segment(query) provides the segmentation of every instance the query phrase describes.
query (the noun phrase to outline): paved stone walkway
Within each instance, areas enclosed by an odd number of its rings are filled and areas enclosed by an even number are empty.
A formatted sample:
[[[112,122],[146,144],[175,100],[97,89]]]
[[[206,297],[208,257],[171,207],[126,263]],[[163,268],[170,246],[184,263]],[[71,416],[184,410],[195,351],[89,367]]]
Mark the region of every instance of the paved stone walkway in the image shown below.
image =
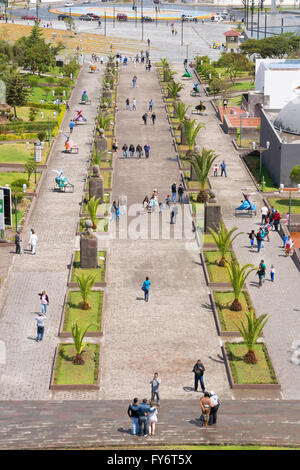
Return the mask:
[[[207,306],[208,294],[202,271],[199,267],[199,252],[191,232],[191,217],[185,219],[188,234],[182,238],[178,222],[175,226],[175,240],[172,229],[170,237],[169,209],[164,209],[159,229],[159,215],[142,215],[140,219],[142,223],[148,219],[156,235],[148,239],[147,232],[145,237],[133,239],[132,231],[134,220],[129,216],[129,238],[112,240],[110,247],[109,276],[106,292],[107,300],[102,355],[103,361],[100,397],[104,399],[131,399],[133,394],[141,397],[150,395],[149,381],[157,369],[162,379],[161,394],[164,399],[183,399],[198,398],[197,394],[190,391],[193,384],[192,368],[198,358],[202,359],[206,367],[205,381],[208,389],[215,388],[224,399],[231,396],[223,362],[220,358],[221,351],[212,316]],[[158,189],[162,202],[170,191],[170,186],[175,180],[179,185],[180,175],[155,68],[149,74],[141,63],[135,69],[132,65],[120,70],[118,96],[118,109],[116,127],[120,150],[124,143],[135,145],[149,143],[151,147],[149,160],[133,158],[122,159],[122,150],[117,153],[114,164],[113,199],[117,199],[120,194],[127,194],[129,211],[133,211],[132,204],[138,204],[133,213],[141,210],[144,195],[151,196],[154,188]],[[158,121],[153,126],[149,115],[149,123],[144,126],[141,116],[148,108],[148,102],[152,98]],[[152,282],[149,303],[144,302],[141,286],[147,274]],[[128,96],[132,100],[135,96],[137,103],[137,111],[125,111],[125,101]],[[133,89],[131,79],[137,74],[137,88]],[[125,221],[122,217],[120,227]],[[192,235],[192,241],[187,239]]]
[[[38,236],[37,254],[33,256],[26,253],[16,257],[7,286],[5,299],[1,313],[0,339],[5,343],[6,353],[6,365],[0,365],[0,396],[1,400],[36,399],[49,399],[51,395],[49,388],[50,376],[55,347],[59,343],[58,331],[66,288],[68,269],[75,242],[75,233],[83,191],[83,183],[87,168],[87,162],[92,140],[92,136],[99,99],[99,93],[102,82],[102,72],[90,75],[87,64],[80,74],[70,105],[70,110],[64,122],[62,131],[67,133],[69,119],[76,114],[83,89],[86,89],[92,101],[92,105],[84,107],[83,112],[89,121],[83,130],[78,125],[73,132],[73,141],[79,144],[80,153],[71,155],[63,153],[65,138],[62,133],[58,136],[48,171],[34,210],[27,226],[34,228]],[[45,328],[45,337],[43,343],[37,343],[32,339],[36,337],[36,312],[40,311],[40,300],[37,293],[44,289],[48,292],[50,302]],[[64,173],[75,186],[74,193],[53,192],[55,173],[49,169],[59,170],[64,167]],[[23,233],[23,248],[27,249],[28,233]]]
[[[262,289],[258,289],[258,280],[255,272],[248,277],[247,287],[257,314],[269,313],[270,318],[264,329],[265,340],[285,399],[300,399],[300,381],[299,366],[290,363],[292,342],[300,339],[299,293],[300,285],[300,279],[299,272],[291,259],[287,259],[284,255],[282,247],[282,240],[278,233],[274,232],[270,233],[270,242],[265,241],[265,247],[259,255],[256,249],[250,249],[248,234],[252,229],[257,230],[261,221],[260,210],[263,205],[262,197],[257,191],[248,173],[233,146],[229,135],[224,134],[213,108],[202,90],[202,95],[206,105],[207,116],[192,115],[193,119],[205,123],[206,127],[200,131],[198,138],[198,145],[215,150],[220,157],[216,160],[220,164],[224,158],[227,164],[227,177],[211,177],[210,182],[222,207],[222,215],[228,229],[237,226],[240,231],[246,233],[234,240],[233,247],[238,259],[242,264],[251,263],[258,267],[260,259],[264,259],[267,266],[266,280]],[[239,206],[242,199],[241,191],[255,194],[250,196],[257,208],[257,216],[252,218],[234,217],[234,209]],[[184,81],[185,87],[181,94],[182,101],[193,106],[189,111],[198,103],[198,99],[190,96],[192,82]],[[274,284],[270,282],[269,270],[272,263],[275,267],[276,272]],[[173,68],[178,72],[177,79],[183,74],[183,64],[173,64]]]
[[[127,415],[128,402],[122,401],[103,401],[99,402],[91,401],[38,401],[0,402],[0,448],[4,450],[8,449],[91,448],[96,447],[149,446],[174,445],[193,444],[197,445],[222,444],[273,446],[300,446],[300,401],[270,401],[224,401],[219,409],[217,425],[200,428],[198,419],[200,414],[198,401],[167,400],[163,402],[159,413],[155,437],[139,437],[130,435],[131,424]]]

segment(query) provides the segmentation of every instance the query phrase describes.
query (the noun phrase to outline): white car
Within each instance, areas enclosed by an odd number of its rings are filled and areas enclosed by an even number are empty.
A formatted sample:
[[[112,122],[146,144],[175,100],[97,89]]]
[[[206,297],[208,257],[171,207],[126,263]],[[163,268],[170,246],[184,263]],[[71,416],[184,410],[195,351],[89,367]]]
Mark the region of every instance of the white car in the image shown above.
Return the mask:
[[[63,5],[66,7],[71,7],[75,4],[73,3],[68,3],[70,2],[66,3]]]

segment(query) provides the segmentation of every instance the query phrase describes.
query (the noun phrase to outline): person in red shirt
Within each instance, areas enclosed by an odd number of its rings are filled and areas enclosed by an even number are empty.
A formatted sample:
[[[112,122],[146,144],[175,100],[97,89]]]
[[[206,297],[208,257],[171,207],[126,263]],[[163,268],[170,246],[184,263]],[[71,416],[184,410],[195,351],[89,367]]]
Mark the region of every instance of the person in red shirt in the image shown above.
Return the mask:
[[[280,221],[281,217],[280,212],[277,210],[276,210],[273,215],[273,219],[275,230],[278,231]]]

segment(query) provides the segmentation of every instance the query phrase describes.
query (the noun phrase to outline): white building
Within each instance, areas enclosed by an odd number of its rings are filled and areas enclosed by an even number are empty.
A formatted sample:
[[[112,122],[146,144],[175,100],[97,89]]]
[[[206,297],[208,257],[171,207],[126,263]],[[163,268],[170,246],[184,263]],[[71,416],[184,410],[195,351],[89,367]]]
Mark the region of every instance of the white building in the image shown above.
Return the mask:
[[[264,102],[268,102],[267,107],[271,109],[281,109],[289,102],[298,96],[299,96],[300,84],[300,60],[296,59],[256,59],[255,84],[255,91],[263,94],[265,98]]]

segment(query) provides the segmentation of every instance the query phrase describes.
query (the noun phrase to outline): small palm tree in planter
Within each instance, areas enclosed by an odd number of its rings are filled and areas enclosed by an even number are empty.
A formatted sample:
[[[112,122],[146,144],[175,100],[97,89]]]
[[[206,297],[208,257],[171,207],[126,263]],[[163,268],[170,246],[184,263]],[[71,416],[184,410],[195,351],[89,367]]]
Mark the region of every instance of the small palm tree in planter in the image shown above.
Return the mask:
[[[208,227],[210,232],[212,235],[216,244],[221,255],[221,258],[217,265],[224,267],[225,265],[225,256],[236,237],[244,233],[240,232],[232,236],[237,229],[237,227],[233,227],[230,231],[227,231],[225,224],[221,221],[220,226],[217,230],[211,229],[213,228]]]
[[[81,275],[77,274],[75,276],[81,295],[83,303],[82,306],[82,310],[88,310],[90,307],[88,301],[88,297],[90,293],[91,292],[96,279],[96,275],[87,275],[83,272],[82,271]]]
[[[187,156],[192,155],[196,141],[196,139],[201,128],[205,127],[206,126],[202,123],[198,123],[200,124],[196,125],[196,120],[184,119],[183,124],[185,132],[186,141],[188,146],[188,150],[186,153]]]
[[[183,124],[185,117],[186,116],[188,111],[191,106],[190,105],[186,105],[180,101],[178,101],[174,103],[174,110],[173,117],[175,117],[179,120],[180,124]]]
[[[183,88],[183,85],[179,82],[171,81],[168,85],[168,95],[175,101],[178,97],[180,92]]]
[[[111,115],[107,114],[100,113],[98,116],[98,126],[99,128],[104,130],[104,131],[108,130],[111,124],[112,120],[113,119]]]
[[[71,330],[75,348],[76,350],[76,355],[73,360],[73,364],[77,365],[81,365],[85,363],[85,362],[82,356],[83,350],[87,343],[84,343],[83,340],[86,333],[91,326],[95,326],[92,323],[87,326],[84,330],[78,326],[78,322],[75,322],[77,323],[73,325]]]
[[[97,165],[100,165],[102,161],[105,157],[107,153],[107,151],[103,151],[99,153],[100,152],[95,151],[93,159],[93,163]]]
[[[96,229],[96,223],[97,211],[100,199],[100,198],[95,199],[95,196],[93,196],[90,200],[87,205],[88,212],[90,216],[93,225],[93,229]]]
[[[226,262],[226,266],[232,288],[234,292],[234,300],[230,306],[230,310],[235,311],[242,311],[242,306],[239,300],[241,294],[247,278],[250,274],[252,272],[257,269],[251,264],[246,264],[242,266],[235,260],[231,260]]]
[[[239,325],[236,324],[237,329],[241,334],[248,348],[248,352],[244,357],[245,362],[249,364],[253,364],[257,363],[257,359],[255,354],[254,347],[260,335],[263,328],[269,319],[268,314],[263,314],[256,318],[253,310],[246,314],[247,320],[247,327],[242,321]]]
[[[208,199],[208,195],[205,190],[205,185],[208,180],[208,176],[214,160],[218,157],[213,150],[209,150],[203,147],[202,151],[201,153],[197,152],[190,156],[185,158],[191,165],[195,173],[197,179],[200,184],[200,191],[197,197],[197,202],[206,202]]]

